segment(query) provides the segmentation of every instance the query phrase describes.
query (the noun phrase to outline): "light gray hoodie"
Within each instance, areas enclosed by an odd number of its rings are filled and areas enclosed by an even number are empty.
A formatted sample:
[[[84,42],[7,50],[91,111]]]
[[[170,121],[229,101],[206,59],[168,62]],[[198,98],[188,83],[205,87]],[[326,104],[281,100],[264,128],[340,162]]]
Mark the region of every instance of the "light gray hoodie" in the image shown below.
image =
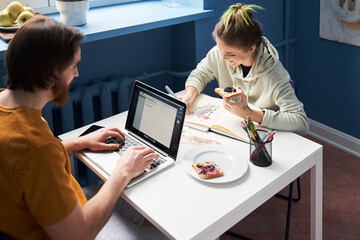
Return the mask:
[[[218,46],[213,47],[208,53],[206,57],[198,64],[196,69],[192,71],[187,80],[185,86],[194,86],[200,94],[205,86],[212,80],[217,79],[220,88],[224,88],[230,86],[237,86],[241,88],[246,96],[248,103],[260,108],[264,111],[264,116],[260,125],[268,128],[295,132],[302,134],[307,133],[309,125],[307,117],[302,104],[297,98],[293,89],[289,81],[290,77],[288,73],[279,60],[278,52],[270,42],[263,36],[263,41],[259,48],[250,71],[244,79],[243,72],[240,66],[234,67],[230,67],[225,59],[224,61]]]

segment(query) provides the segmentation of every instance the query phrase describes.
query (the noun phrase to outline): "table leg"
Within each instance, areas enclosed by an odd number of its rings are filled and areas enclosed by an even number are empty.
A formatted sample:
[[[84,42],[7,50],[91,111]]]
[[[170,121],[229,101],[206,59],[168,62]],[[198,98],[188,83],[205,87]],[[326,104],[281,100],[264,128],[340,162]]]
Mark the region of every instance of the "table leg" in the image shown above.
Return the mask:
[[[316,163],[311,169],[311,195],[310,199],[311,203],[311,240],[322,240],[322,225],[323,195],[323,163],[322,150],[320,153],[316,154],[315,159]]]

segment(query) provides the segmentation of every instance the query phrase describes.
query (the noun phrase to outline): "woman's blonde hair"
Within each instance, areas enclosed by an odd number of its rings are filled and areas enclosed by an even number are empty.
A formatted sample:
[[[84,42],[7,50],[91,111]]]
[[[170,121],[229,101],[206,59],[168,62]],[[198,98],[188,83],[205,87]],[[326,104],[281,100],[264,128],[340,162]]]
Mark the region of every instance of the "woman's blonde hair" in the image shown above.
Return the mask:
[[[213,33],[213,37],[221,40],[227,44],[233,46],[243,49],[249,49],[255,44],[257,50],[262,41],[262,29],[260,25],[257,21],[253,19],[253,12],[256,12],[256,9],[264,10],[261,6],[255,5],[245,5],[241,3],[238,3],[230,6],[227,11],[225,11],[220,20],[216,25]]]

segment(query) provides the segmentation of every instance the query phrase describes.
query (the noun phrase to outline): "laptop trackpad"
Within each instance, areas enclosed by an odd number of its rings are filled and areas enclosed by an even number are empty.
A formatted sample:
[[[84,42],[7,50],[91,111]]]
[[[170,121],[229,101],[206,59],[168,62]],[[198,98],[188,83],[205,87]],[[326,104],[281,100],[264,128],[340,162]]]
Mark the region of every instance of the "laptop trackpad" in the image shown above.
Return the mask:
[[[84,152],[85,155],[93,162],[104,171],[109,175],[111,175],[116,166],[117,162],[120,158],[120,156],[118,153],[114,152],[110,152],[106,153],[102,152]]]

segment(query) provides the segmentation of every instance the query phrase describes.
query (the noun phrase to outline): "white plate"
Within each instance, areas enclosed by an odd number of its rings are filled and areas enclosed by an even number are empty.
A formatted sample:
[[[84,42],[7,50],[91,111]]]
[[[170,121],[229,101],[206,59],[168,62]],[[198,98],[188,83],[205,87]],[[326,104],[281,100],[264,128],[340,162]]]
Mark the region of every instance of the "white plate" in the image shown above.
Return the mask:
[[[183,169],[190,175],[199,180],[212,183],[224,183],[233,181],[243,176],[246,172],[248,168],[248,163],[247,159],[239,152],[231,148],[220,145],[203,145],[198,147],[195,147],[186,152],[183,158],[182,163]],[[192,163],[197,162],[205,162],[207,161],[211,161],[215,162],[218,166],[222,168],[224,172],[224,176],[211,179],[201,179],[196,172],[192,167]]]
[[[12,26],[8,27],[4,27],[0,26],[0,28],[1,30],[14,31],[20,28],[20,24],[18,23],[17,23]]]

